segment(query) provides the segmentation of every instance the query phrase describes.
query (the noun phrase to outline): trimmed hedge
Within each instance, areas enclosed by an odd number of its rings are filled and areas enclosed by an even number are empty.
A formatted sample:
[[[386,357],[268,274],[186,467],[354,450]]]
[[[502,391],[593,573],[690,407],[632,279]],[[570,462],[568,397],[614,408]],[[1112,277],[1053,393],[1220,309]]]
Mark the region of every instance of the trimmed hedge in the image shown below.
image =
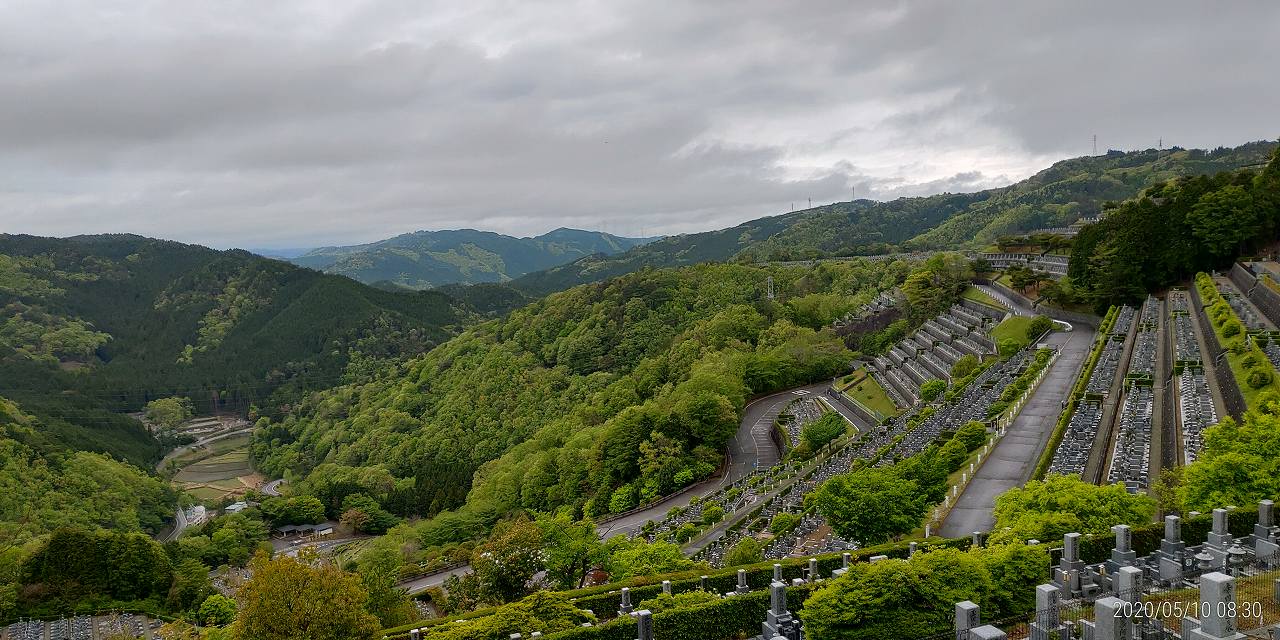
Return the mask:
[[[772,560],[752,565],[708,572],[708,590],[723,593],[736,589],[737,568],[747,570],[747,581],[752,593],[698,606],[662,612],[654,615],[655,631],[666,637],[684,637],[678,629],[688,628],[701,635],[690,634],[688,638],[723,638],[738,635],[754,635],[768,608],[768,593],[764,589],[772,582]],[[697,590],[700,585],[698,570],[636,579],[562,593],[579,608],[592,610],[603,623],[594,627],[570,630],[547,636],[559,640],[634,640],[635,625],[630,618],[615,618],[621,599],[620,587],[629,586],[633,605],[661,593],[661,580],[671,580],[673,593]],[[1083,535],[1080,545],[1081,558],[1088,564],[1109,560],[1114,544],[1114,536],[1108,533]],[[464,614],[426,620],[384,631],[385,636],[397,640],[406,639],[408,630],[416,628],[429,629],[455,620],[491,616],[498,607],[491,607]],[[1158,522],[1132,528],[1132,545],[1139,555],[1146,555],[1158,550],[1163,534],[1163,522]],[[1182,539],[1190,546],[1204,542],[1212,528],[1212,514],[1205,514],[1182,521]],[[864,562],[876,554],[905,559],[909,550],[909,542],[886,544],[850,552],[852,562]],[[1228,516],[1229,531],[1236,536],[1250,535],[1257,520],[1256,507],[1232,510]],[[917,541],[920,552],[943,548],[969,549],[970,538],[950,539]],[[808,558],[781,559],[784,580],[803,577]],[[794,612],[802,608],[803,601],[818,584],[788,588],[788,608]],[[841,553],[817,556],[820,574],[824,575],[841,566]],[[1061,540],[1041,542],[1046,549],[1061,546]]]

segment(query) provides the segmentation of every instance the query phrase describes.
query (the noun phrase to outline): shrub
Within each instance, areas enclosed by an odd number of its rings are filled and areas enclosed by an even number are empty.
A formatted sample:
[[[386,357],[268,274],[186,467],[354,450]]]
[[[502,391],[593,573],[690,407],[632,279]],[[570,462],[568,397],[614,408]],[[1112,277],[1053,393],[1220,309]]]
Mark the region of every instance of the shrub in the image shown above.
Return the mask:
[[[1251,389],[1260,389],[1270,384],[1273,379],[1272,373],[1268,371],[1260,369],[1255,369],[1247,375],[1246,382]]]
[[[703,513],[703,523],[707,525],[712,525],[722,520],[725,514],[724,510],[718,506],[713,506],[706,509]]]
[[[1235,321],[1231,321],[1222,326],[1222,335],[1227,338],[1230,338],[1240,334],[1242,330],[1240,323]]]
[[[1029,341],[1034,340],[1045,332],[1053,329],[1053,322],[1049,317],[1042,315],[1038,315],[1027,326],[1025,332],[1026,337]]]
[[[920,398],[926,402],[930,402],[937,398],[946,388],[946,382],[936,379],[931,379],[924,382],[920,388]]]
[[[961,427],[956,433],[953,439],[960,441],[968,452],[974,451],[986,443],[987,437],[987,431],[986,427],[983,423],[975,421],[970,421]]]
[[[757,563],[763,561],[763,554],[762,549],[758,541],[753,537],[749,535],[740,540],[725,556],[725,567],[733,567]]]

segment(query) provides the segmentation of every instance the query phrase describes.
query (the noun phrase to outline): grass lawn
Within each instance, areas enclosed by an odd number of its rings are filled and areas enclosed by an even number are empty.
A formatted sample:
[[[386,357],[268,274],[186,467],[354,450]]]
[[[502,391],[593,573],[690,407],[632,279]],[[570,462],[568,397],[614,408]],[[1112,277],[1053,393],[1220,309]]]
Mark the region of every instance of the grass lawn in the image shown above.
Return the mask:
[[[1248,353],[1238,355],[1230,351],[1230,349],[1225,349],[1224,353],[1245,401],[1247,408],[1251,409],[1256,408],[1261,395],[1265,392],[1273,392],[1280,393],[1280,373],[1274,376],[1270,384],[1259,389],[1251,388],[1246,382],[1248,374],[1243,362]],[[1223,336],[1220,327],[1216,326],[1210,317],[1209,323],[1224,349],[1229,343],[1228,339]]]
[[[961,297],[976,302],[990,306],[997,309],[1004,309],[994,298],[973,286],[969,286],[961,295]]]
[[[207,487],[194,487],[187,489],[187,492],[200,501],[215,501],[223,497],[227,492]]]
[[[1023,316],[1011,316],[1003,321],[992,330],[992,338],[998,345],[1002,339],[1012,339],[1021,347],[1031,343],[1026,334],[1027,327],[1033,322],[1033,317]]]
[[[875,379],[868,375],[863,381],[845,391],[846,396],[859,402],[873,411],[883,416],[896,416],[900,411]]]

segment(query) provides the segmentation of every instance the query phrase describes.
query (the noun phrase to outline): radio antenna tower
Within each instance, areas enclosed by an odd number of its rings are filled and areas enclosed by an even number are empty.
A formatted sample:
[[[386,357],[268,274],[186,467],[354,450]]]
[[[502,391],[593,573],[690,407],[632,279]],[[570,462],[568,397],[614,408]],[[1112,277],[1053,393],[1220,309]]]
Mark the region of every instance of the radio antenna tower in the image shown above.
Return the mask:
[[[1093,133],[1092,139],[1093,155],[1097,156],[1097,135]]]
[[[771,275],[767,277],[766,284],[767,289],[766,294],[768,300],[774,300],[775,298],[774,282]]]

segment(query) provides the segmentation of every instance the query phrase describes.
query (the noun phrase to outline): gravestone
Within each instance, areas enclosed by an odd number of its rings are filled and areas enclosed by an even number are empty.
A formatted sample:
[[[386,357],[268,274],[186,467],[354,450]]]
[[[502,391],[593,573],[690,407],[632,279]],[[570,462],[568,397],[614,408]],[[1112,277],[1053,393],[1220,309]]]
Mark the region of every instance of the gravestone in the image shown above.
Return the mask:
[[[1053,573],[1053,583],[1059,587],[1068,595],[1073,597],[1079,594],[1081,590],[1081,574],[1084,568],[1084,564],[1079,558],[1079,542],[1082,534],[1072,532],[1064,535],[1063,554],[1058,567]]]
[[[619,616],[624,616],[629,615],[634,609],[630,597],[630,589],[624,586],[621,590],[621,602],[619,608]]]
[[[1132,533],[1130,527],[1126,525],[1118,525],[1111,528],[1115,535],[1115,546],[1112,553],[1111,561],[1114,566],[1110,568],[1114,570],[1120,567],[1131,566],[1135,564],[1137,560],[1137,554],[1132,548]]]
[[[966,600],[955,604],[955,632],[958,639],[966,638],[968,633],[980,625],[980,611],[979,606],[971,601]]]
[[[787,609],[786,592],[786,585],[781,582],[773,582],[770,586],[770,608],[766,615],[766,620],[762,625],[762,637],[767,638],[783,637],[792,640],[800,640],[800,624]]]
[[[818,579],[818,562],[816,558],[810,558],[808,562],[808,580],[815,583]]]
[[[773,582],[781,582],[783,577],[782,574],[782,564],[775,563],[772,568],[773,570]]]
[[[1042,584],[1036,588],[1036,611],[1035,618],[1030,625],[1030,640],[1050,640],[1065,637],[1066,631],[1061,621],[1061,591],[1057,586],[1050,584]]]
[[[747,582],[747,577],[745,569],[739,569],[737,572],[737,587],[735,593],[740,594],[744,594],[749,592],[749,588]]]
[[[703,591],[707,591],[707,587],[708,577],[707,575],[701,575],[699,583],[699,589]]]
[[[1191,629],[1183,636],[1189,640],[1243,640],[1246,636],[1238,632],[1234,608],[1228,606],[1235,603],[1235,580],[1230,576],[1217,572],[1211,572],[1200,577],[1200,615],[1198,629]]]
[[[670,580],[663,580],[661,585],[662,589],[662,593],[666,595],[672,595],[672,586]]]
[[[637,640],[653,640],[653,621],[651,612],[648,610],[641,610],[636,613],[637,625]]]
[[[1212,517],[1212,530],[1207,538],[1206,545],[1217,551],[1224,552],[1233,545],[1234,541],[1228,529],[1228,511],[1224,509],[1214,509]]]
[[[980,626],[969,631],[968,640],[1007,640],[1008,637],[1006,633],[995,627],[991,626]]]

